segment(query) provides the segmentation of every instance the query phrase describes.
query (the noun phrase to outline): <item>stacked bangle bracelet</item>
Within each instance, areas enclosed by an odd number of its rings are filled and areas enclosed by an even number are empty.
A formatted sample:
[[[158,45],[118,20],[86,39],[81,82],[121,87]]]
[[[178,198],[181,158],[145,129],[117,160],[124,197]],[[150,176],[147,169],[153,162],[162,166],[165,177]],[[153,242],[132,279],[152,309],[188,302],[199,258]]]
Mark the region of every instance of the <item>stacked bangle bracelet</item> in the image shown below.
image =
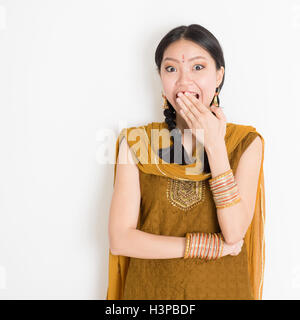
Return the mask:
[[[184,259],[191,258],[198,258],[206,260],[214,260],[220,258],[222,254],[224,243],[224,239],[222,233],[203,233],[197,232],[199,233],[186,233],[186,247],[185,252]]]
[[[237,203],[241,200],[239,194],[238,187],[233,174],[232,169],[231,169],[211,179],[209,179],[209,183],[213,196],[216,206],[216,208],[223,208],[231,206]]]

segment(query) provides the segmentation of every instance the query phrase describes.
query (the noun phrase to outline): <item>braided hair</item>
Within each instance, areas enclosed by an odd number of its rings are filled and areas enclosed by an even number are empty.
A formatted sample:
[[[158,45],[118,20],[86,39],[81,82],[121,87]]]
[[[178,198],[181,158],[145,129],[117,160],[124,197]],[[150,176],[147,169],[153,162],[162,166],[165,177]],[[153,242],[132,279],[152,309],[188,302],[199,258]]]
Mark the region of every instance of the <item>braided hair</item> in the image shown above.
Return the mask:
[[[168,108],[164,110],[165,119],[165,123],[168,125],[168,129],[170,132],[174,129],[176,128],[176,111],[167,99],[167,102]],[[171,147],[170,154],[170,162],[173,163],[174,163],[174,138],[172,134],[171,137],[173,144]],[[184,155],[184,148],[182,144],[181,147],[181,154],[182,156],[181,163],[179,164],[183,165],[188,164],[185,162]]]

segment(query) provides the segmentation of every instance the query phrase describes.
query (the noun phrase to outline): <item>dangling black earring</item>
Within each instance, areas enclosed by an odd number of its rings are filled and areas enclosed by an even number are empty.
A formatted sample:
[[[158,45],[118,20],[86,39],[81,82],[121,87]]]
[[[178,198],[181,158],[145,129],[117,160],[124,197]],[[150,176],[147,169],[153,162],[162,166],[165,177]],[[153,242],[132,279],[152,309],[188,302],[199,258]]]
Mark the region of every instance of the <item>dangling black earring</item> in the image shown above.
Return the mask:
[[[217,87],[216,90],[213,101],[213,106],[214,104],[217,108],[218,107],[220,106],[219,93],[219,87]]]

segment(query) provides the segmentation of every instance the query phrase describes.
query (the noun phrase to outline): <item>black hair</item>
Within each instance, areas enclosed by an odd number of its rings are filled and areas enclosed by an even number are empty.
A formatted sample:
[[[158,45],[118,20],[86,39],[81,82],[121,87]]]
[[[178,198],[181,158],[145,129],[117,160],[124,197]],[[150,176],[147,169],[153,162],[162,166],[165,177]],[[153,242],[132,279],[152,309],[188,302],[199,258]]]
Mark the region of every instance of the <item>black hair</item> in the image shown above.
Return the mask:
[[[175,28],[170,31],[162,38],[157,47],[155,53],[155,61],[159,75],[160,73],[161,65],[164,53],[168,46],[174,42],[182,39],[191,41],[197,44],[207,51],[208,51],[211,56],[214,60],[216,65],[216,69],[219,70],[223,66],[225,70],[225,63],[222,48],[218,41],[212,33],[202,26],[197,24],[192,24],[188,26],[183,25]],[[176,111],[169,101],[167,100],[168,109],[164,109],[165,121],[168,126],[169,131],[172,131],[176,126]],[[208,173],[211,171],[207,157],[206,151],[204,149],[204,172]],[[225,77],[225,71],[223,77],[221,84],[216,90],[220,91],[223,85]],[[174,157],[171,157],[170,162],[174,164]],[[181,164],[186,164],[183,156]],[[218,106],[219,104],[219,96],[217,96]],[[174,144],[173,136],[171,134],[171,138]],[[184,153],[182,145],[182,156]],[[213,103],[213,99],[210,105],[210,107]]]

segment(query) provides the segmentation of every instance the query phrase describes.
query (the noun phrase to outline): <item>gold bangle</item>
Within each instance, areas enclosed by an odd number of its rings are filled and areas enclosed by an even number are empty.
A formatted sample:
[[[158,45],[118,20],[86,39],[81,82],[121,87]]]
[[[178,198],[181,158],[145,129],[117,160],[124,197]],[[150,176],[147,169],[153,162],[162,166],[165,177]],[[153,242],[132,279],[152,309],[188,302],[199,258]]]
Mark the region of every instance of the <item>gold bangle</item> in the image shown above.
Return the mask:
[[[232,169],[230,169],[225,172],[213,178],[209,179],[209,182],[212,183],[220,179],[221,178],[222,178],[228,175],[232,172]]]
[[[208,260],[207,258],[209,253],[211,240],[211,235],[209,232],[207,235],[208,239],[207,244],[205,248],[205,250],[203,258],[206,260]]]
[[[216,205],[216,208],[226,208],[234,205],[241,201],[241,198],[240,197],[236,199],[231,201],[231,202],[228,203],[223,205]]]
[[[218,249],[219,241],[218,237],[216,233],[212,234],[214,235],[214,246],[212,255],[212,259],[215,260],[215,257],[216,259]]]
[[[186,233],[185,237],[186,239],[186,245],[185,250],[184,259],[191,258],[199,258],[206,261],[215,260],[221,257],[223,250],[224,243],[222,233],[204,233],[196,232],[194,233]],[[193,249],[193,252],[190,251]]]
[[[212,192],[214,201],[217,208],[224,208],[232,206],[241,201],[239,194],[238,186],[233,175],[232,168],[224,173],[214,178],[209,180],[209,184]]]
[[[184,260],[185,259],[189,257],[188,253],[189,255],[190,243],[190,233],[186,233],[186,247],[184,256]]]
[[[202,256],[203,243],[205,240],[205,235],[204,233],[200,233],[200,237],[198,251],[197,258],[201,258]]]
[[[221,243],[222,239],[221,238],[220,233],[217,233],[216,235],[218,240],[217,253],[216,251],[215,259],[218,259],[219,257],[219,256],[221,249]]]
[[[207,233],[203,233],[203,239],[201,245],[201,254],[199,256],[200,259],[204,259],[204,256],[206,249],[208,241],[208,235]]]
[[[223,250],[224,246],[224,238],[222,234],[220,234],[221,246],[219,257],[219,258],[222,257]]]

